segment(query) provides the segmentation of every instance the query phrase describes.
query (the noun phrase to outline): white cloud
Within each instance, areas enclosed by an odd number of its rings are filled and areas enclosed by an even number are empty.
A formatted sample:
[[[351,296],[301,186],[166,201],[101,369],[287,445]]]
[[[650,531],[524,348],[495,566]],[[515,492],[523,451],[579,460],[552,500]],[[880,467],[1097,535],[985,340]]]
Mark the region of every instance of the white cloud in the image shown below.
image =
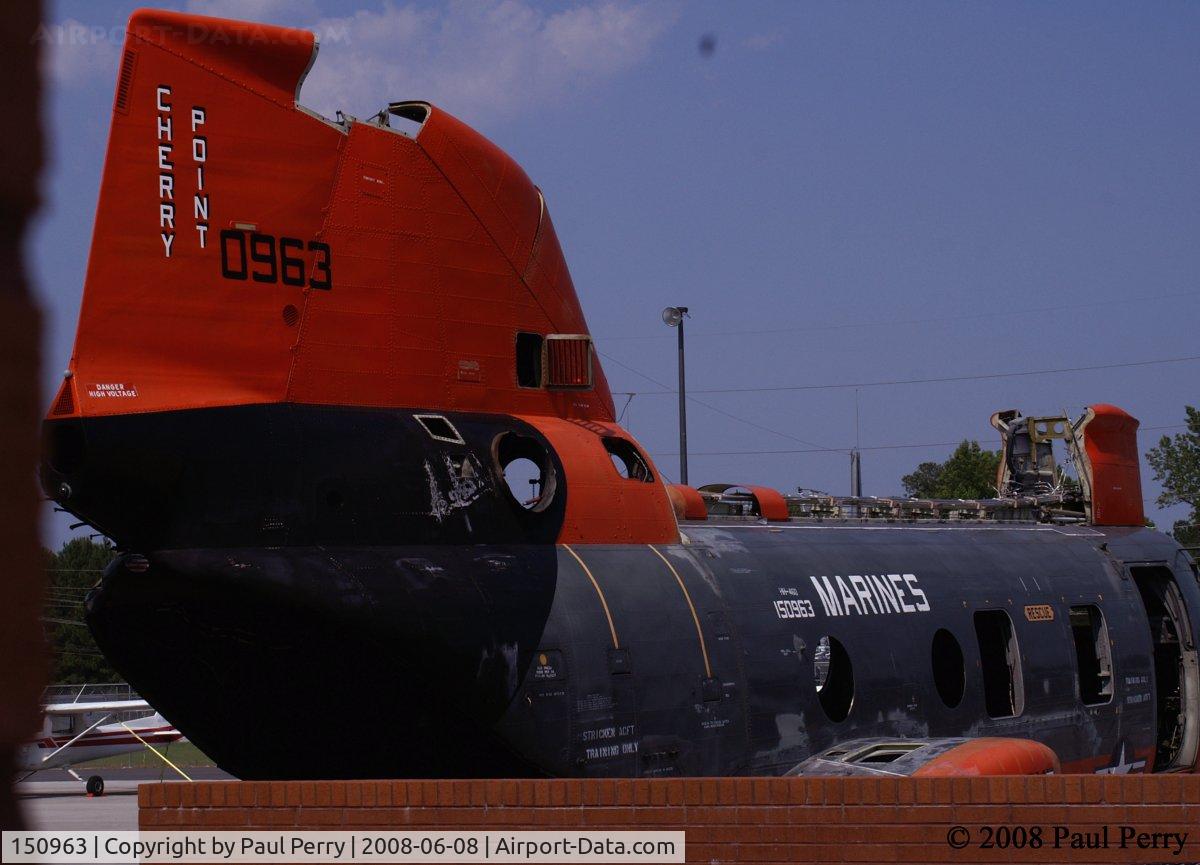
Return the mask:
[[[40,62],[43,78],[58,86],[77,86],[101,81],[110,88],[116,76],[120,47],[125,39],[123,27],[108,27],[86,24],[72,17],[61,22],[40,25],[33,37],[34,42],[40,43]]]
[[[318,14],[315,0],[187,0],[185,10],[190,13],[230,19],[252,21],[287,26],[295,26],[295,22],[314,18]]]
[[[645,60],[661,36],[674,24],[679,9],[672,3],[627,3],[601,0],[544,8],[528,0],[455,0],[442,6],[390,2],[341,17],[320,17],[315,0],[186,0],[186,12],[313,29],[318,35],[322,49],[301,94],[302,103],[330,117],[339,109],[360,117],[369,115],[393,100],[426,99],[473,123],[532,110],[627,72]],[[78,86],[97,81],[109,86],[115,81],[124,28],[106,28],[68,19],[42,28],[34,38],[44,41],[42,63],[48,79],[59,85]]]
[[[520,111],[558,99],[633,68],[648,56],[656,40],[675,22],[675,6],[592,2],[548,12],[521,0],[458,1],[438,8],[386,3],[379,11],[360,11],[347,17],[318,19],[313,27],[321,38],[321,53],[302,91],[302,103],[330,116],[336,108],[365,117],[392,100],[426,99],[471,122]]]

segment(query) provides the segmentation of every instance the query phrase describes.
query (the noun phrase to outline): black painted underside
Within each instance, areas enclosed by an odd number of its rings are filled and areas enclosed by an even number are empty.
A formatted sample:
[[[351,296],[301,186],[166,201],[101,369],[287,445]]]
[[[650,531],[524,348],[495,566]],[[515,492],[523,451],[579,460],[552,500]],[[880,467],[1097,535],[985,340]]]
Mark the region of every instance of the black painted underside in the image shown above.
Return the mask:
[[[1200,610],[1200,593],[1176,546],[1155,531],[1125,530],[1103,534],[1088,528],[687,523],[686,543],[668,547],[555,545],[569,486],[560,463],[537,432],[511,417],[447,414],[464,443],[436,441],[407,412],[282,405],[49,423],[44,485],[69,508],[113,536],[130,554],[115,562],[89,601],[88,620],[102,649],[134,686],[223,768],[247,778],[567,775],[782,774],[812,753],[843,740],[882,736],[1027,736],[1047,742],[1065,762],[1153,747],[1154,704],[1137,680],[1152,675],[1146,615],[1122,562],[1157,562],[1174,569],[1190,609]],[[1003,609],[1012,620],[1023,660],[1025,706],[1019,718],[989,718],[982,691],[974,612]],[[928,610],[828,614],[813,588],[813,575],[911,574],[928,599]],[[1084,706],[1079,697],[1067,606],[1100,605],[1113,641],[1116,693],[1106,705]],[[540,513],[527,512],[509,495],[492,457],[497,436],[507,432],[540,443],[558,476],[554,500]],[[845,720],[831,721],[814,687],[814,652],[823,634],[836,638],[852,665],[852,703]],[[965,691],[959,705],[947,706],[933,683],[932,639],[948,629],[963,652]],[[781,598],[811,601],[813,616],[783,618],[775,605]],[[478,483],[462,485],[452,475],[465,458],[483,469]],[[1054,621],[1029,620],[1028,605],[1054,606]]]

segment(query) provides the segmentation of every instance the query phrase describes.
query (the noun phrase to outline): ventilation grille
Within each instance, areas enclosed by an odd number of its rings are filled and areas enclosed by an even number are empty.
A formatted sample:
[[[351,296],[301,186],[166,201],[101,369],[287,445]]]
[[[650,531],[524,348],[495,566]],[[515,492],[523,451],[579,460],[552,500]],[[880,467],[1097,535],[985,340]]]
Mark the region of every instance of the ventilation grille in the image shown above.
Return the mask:
[[[546,383],[548,387],[567,388],[587,388],[593,385],[593,350],[591,338],[586,335],[563,335],[553,334],[546,337]]]
[[[129,96],[133,79],[136,59],[136,52],[132,50],[125,50],[119,74],[115,100],[115,110],[125,114],[128,110]]]
[[[74,413],[75,404],[71,379],[66,379],[61,386],[50,413],[55,416],[69,415]]]

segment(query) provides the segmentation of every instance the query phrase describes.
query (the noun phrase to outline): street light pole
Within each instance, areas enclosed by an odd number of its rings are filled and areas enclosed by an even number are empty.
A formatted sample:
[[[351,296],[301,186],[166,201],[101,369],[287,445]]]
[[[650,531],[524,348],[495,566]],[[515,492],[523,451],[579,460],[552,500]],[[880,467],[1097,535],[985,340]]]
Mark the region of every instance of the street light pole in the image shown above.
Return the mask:
[[[662,314],[663,321],[669,326],[678,328],[678,381],[679,416],[680,484],[688,485],[687,452],[686,410],[685,355],[684,319],[688,314],[688,307],[667,307]]]

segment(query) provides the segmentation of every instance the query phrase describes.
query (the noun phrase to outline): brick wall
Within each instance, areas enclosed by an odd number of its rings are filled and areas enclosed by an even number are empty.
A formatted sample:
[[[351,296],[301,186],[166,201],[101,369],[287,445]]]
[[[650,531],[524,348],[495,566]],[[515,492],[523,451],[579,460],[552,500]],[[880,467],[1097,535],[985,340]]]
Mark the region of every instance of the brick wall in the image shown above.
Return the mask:
[[[687,862],[909,862],[1171,862],[1200,860],[1200,776],[1062,776],[954,779],[850,779],[846,778],[474,781],[227,782],[147,784],[139,788],[140,825],[143,830],[218,829],[380,829],[399,830],[658,829],[687,831]],[[979,849],[983,826],[1043,826],[1046,843],[1040,849]],[[1184,850],[1118,849],[1119,826],[1134,826],[1138,832],[1191,832]],[[1056,824],[1077,832],[1099,832],[1109,826],[1110,849],[1090,851],[1051,847]],[[965,850],[949,847],[946,835],[954,826],[966,826],[973,840]]]

